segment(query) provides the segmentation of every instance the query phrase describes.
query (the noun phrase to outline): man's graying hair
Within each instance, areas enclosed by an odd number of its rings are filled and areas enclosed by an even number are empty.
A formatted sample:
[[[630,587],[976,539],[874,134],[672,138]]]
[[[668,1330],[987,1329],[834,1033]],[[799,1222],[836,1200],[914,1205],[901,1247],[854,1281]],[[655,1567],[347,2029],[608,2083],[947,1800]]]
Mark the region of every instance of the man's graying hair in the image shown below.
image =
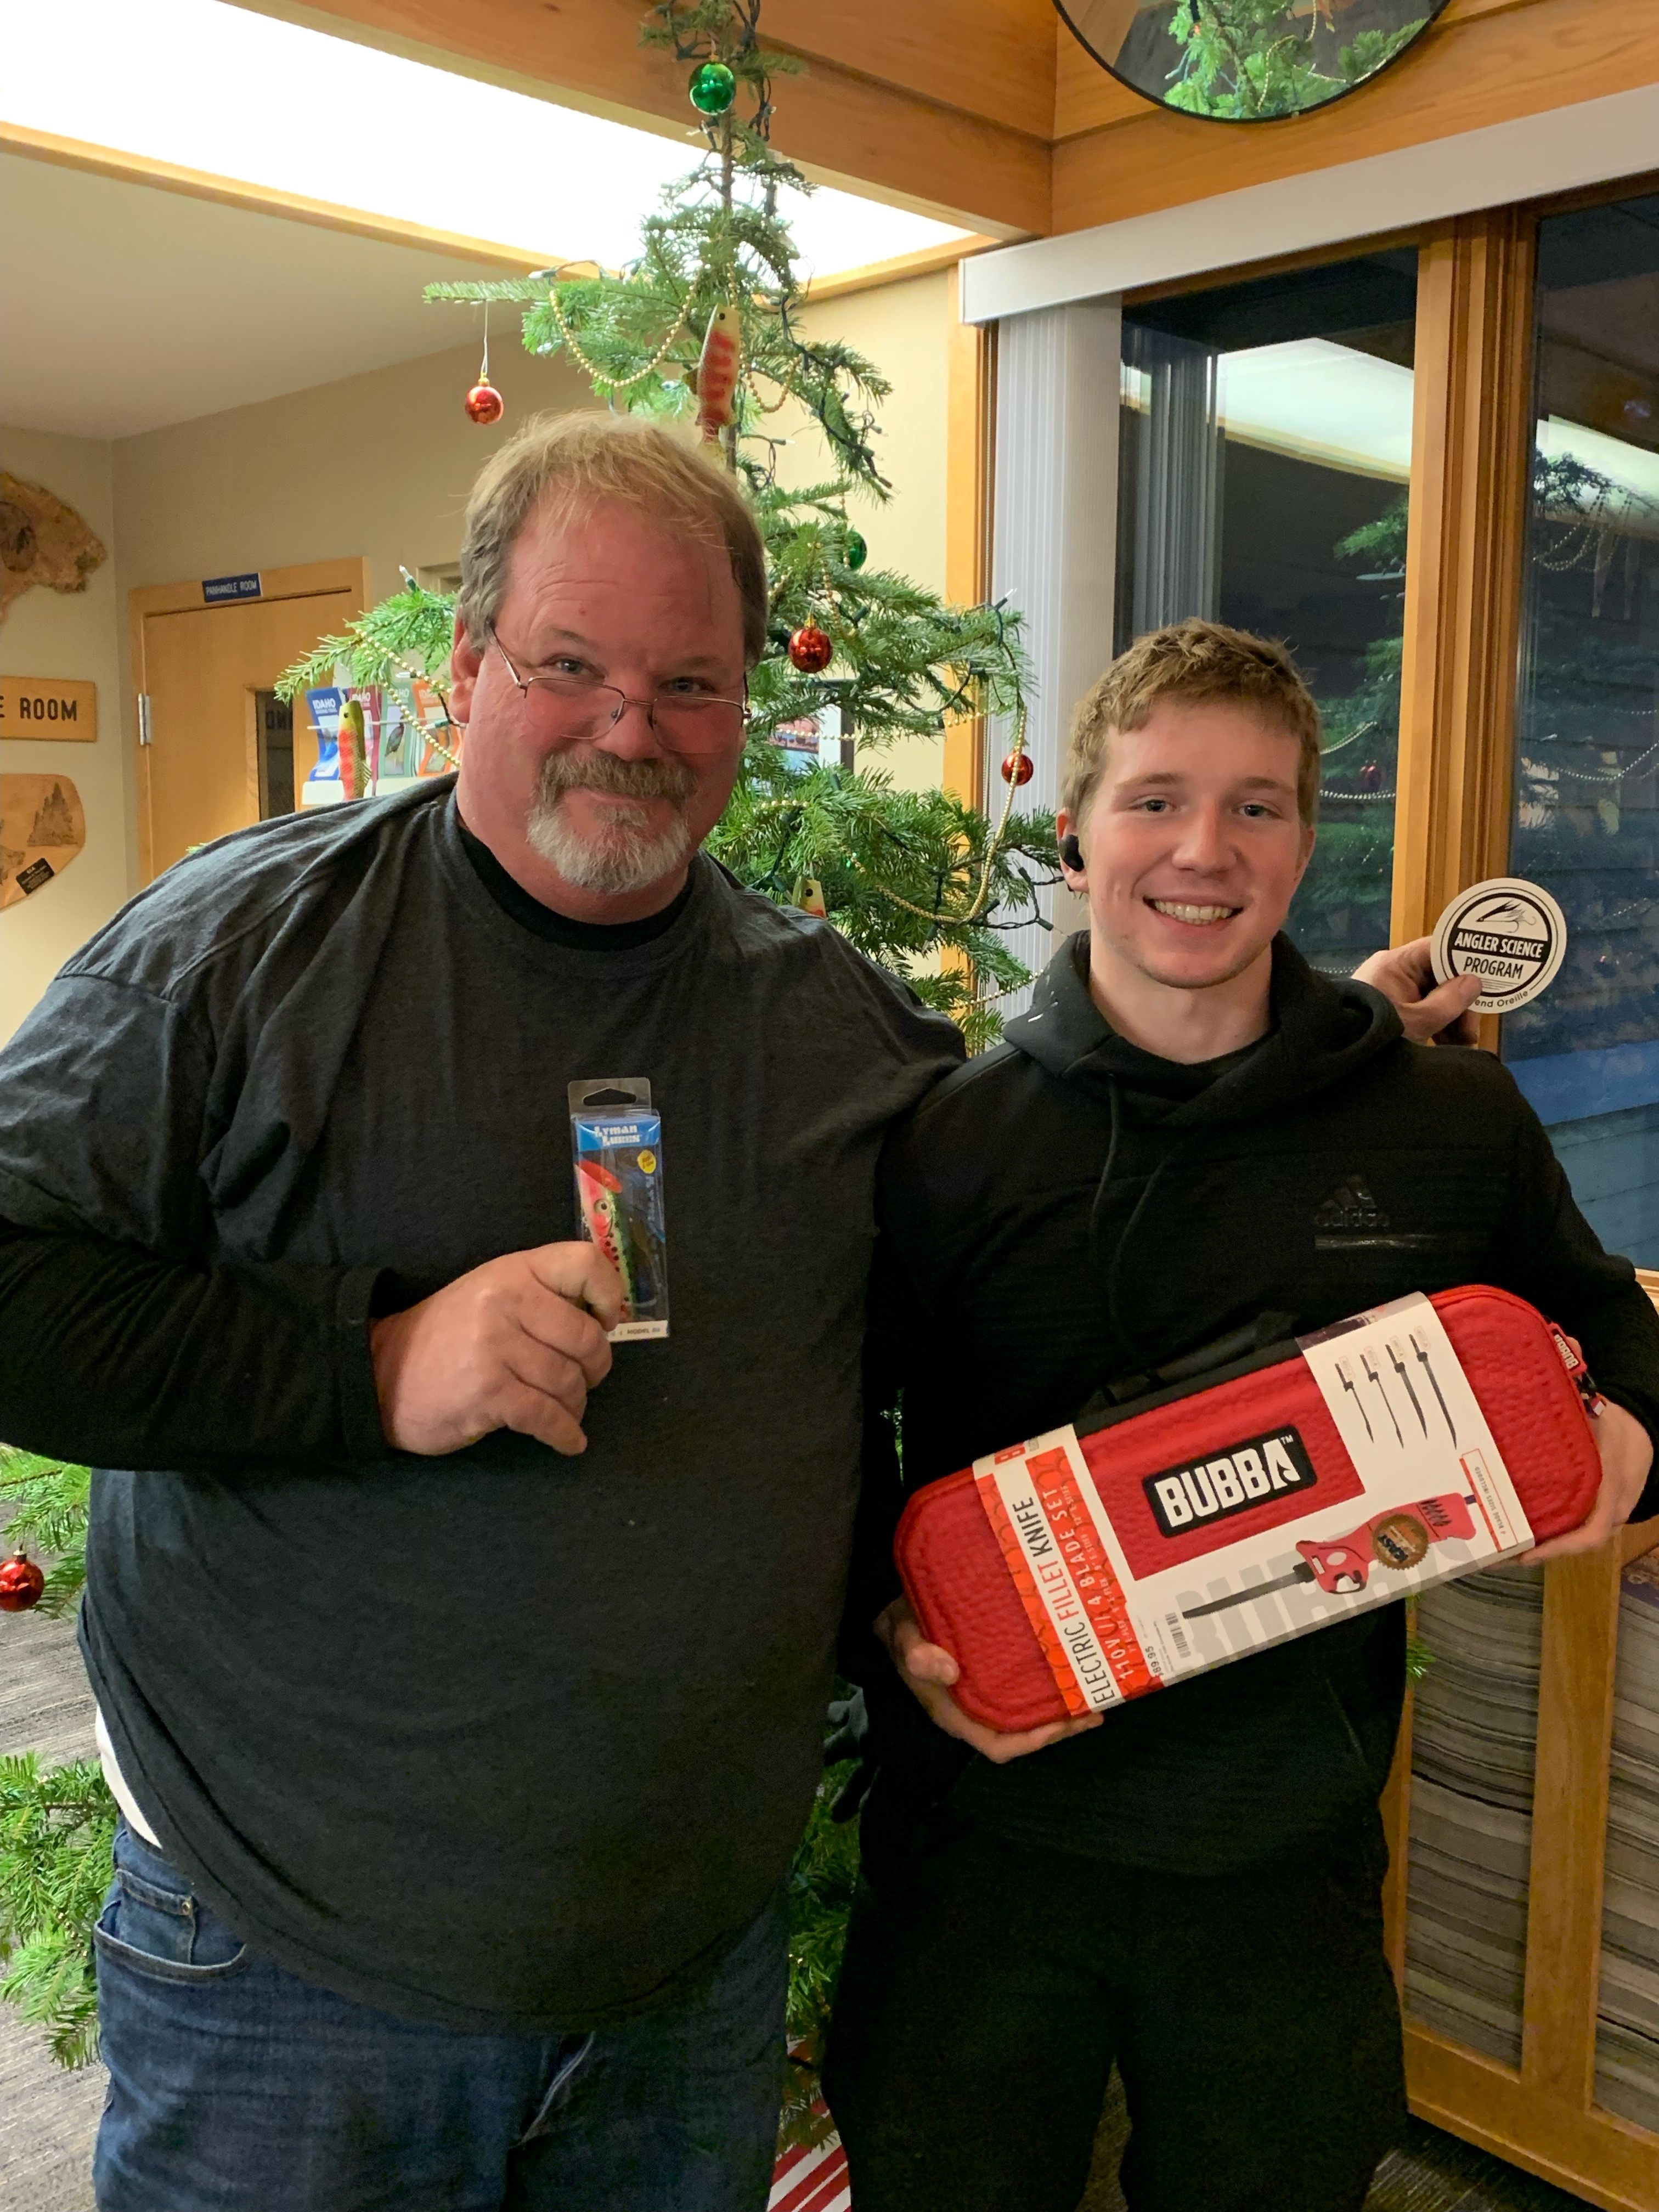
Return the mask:
[[[1194,617],[1142,635],[1112,663],[1075,709],[1060,801],[1074,822],[1080,820],[1105,764],[1113,732],[1139,730],[1165,699],[1192,704],[1224,702],[1245,708],[1296,738],[1298,748],[1297,785],[1299,817],[1310,828],[1316,820],[1322,763],[1319,708],[1285,645],[1213,621]]]
[[[605,501],[621,503],[670,534],[681,532],[726,550],[742,602],[745,662],[752,667],[766,645],[768,594],[763,545],[753,513],[732,476],[687,438],[646,417],[585,410],[532,418],[491,457],[475,483],[465,518],[457,615],[475,645],[482,645],[484,628],[494,622],[505,593],[510,548],[534,511],[550,499],[561,516],[582,514]]]

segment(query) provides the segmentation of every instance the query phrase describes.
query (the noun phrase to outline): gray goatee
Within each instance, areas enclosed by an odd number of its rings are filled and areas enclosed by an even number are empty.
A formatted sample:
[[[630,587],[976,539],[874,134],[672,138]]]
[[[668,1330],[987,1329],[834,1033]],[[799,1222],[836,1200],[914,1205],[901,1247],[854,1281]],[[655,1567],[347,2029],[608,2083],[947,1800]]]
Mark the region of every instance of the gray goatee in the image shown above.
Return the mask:
[[[616,896],[642,890],[686,862],[693,846],[685,813],[696,780],[684,763],[671,757],[628,760],[605,752],[573,750],[550,753],[542,764],[537,796],[526,822],[527,842],[574,887]],[[590,834],[577,830],[562,801],[568,792],[586,788],[641,800],[638,809],[618,809],[603,830]],[[653,831],[643,801],[667,800],[676,807],[675,817],[662,830]]]

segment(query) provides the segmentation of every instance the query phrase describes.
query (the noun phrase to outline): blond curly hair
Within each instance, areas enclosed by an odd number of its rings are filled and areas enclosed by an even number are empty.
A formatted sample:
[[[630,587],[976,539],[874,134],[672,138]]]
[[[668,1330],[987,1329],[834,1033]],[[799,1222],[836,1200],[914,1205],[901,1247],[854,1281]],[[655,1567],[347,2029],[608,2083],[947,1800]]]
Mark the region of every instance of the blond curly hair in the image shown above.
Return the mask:
[[[1061,784],[1060,804],[1074,823],[1079,821],[1102,772],[1112,733],[1139,729],[1164,699],[1197,704],[1219,701],[1254,708],[1264,721],[1295,737],[1298,742],[1297,803],[1300,819],[1309,828],[1316,823],[1321,774],[1320,717],[1317,704],[1285,644],[1197,617],[1145,635],[1115,659],[1075,709]]]

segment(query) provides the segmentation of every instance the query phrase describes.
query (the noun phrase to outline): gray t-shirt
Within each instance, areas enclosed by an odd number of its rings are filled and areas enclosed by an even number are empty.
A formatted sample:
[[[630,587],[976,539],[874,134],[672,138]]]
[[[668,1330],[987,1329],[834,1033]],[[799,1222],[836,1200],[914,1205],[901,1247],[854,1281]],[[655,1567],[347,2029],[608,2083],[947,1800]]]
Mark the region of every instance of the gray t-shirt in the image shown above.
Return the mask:
[[[124,1774],[167,1849],[254,1946],[311,1980],[393,2011],[473,2030],[582,2029],[661,2002],[750,1923],[785,1871],[810,1802],[849,1540],[860,1446],[860,1368],[876,1158],[884,1127],[960,1057],[956,1032],[821,922],[778,909],[700,857],[687,907],[662,936],[625,951],[545,943],[501,911],[467,862],[447,787],[260,826],[180,862],[72,959],[0,1059],[0,1213],[30,1230],[89,1231],[193,1266],[249,1263],[360,1335],[363,1312],[406,1304],[492,1256],[575,1235],[566,1085],[598,1075],[649,1076],[661,1115],[672,1335],[623,1346],[588,1405],[589,1450],[573,1459],[506,1433],[442,1459],[392,1454],[380,1442],[365,1355],[337,1459],[97,1475],[82,1644]]]

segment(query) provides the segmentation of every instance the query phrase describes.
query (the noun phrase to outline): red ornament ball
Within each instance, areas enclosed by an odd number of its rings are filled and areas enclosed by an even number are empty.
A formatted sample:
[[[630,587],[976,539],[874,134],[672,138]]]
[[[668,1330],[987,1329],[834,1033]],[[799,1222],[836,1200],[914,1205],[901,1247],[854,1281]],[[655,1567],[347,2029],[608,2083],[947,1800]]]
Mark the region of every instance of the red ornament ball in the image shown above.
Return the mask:
[[[787,651],[793,664],[804,673],[817,673],[828,667],[834,656],[834,645],[830,636],[817,625],[809,623],[793,633],[789,639]]]
[[[1029,752],[1022,750],[1007,753],[1000,765],[1000,772],[1004,781],[1016,787],[1022,787],[1030,780],[1035,771],[1034,763]]]
[[[38,1601],[44,1589],[45,1577],[40,1568],[20,1551],[0,1565],[0,1611],[18,1612],[31,1609]]]
[[[1371,763],[1360,767],[1356,779],[1360,790],[1366,793],[1375,792],[1380,788],[1382,781],[1382,771],[1379,764]]]
[[[489,425],[500,420],[504,413],[504,401],[499,391],[487,382],[479,382],[469,391],[465,404],[466,414],[475,424]]]

